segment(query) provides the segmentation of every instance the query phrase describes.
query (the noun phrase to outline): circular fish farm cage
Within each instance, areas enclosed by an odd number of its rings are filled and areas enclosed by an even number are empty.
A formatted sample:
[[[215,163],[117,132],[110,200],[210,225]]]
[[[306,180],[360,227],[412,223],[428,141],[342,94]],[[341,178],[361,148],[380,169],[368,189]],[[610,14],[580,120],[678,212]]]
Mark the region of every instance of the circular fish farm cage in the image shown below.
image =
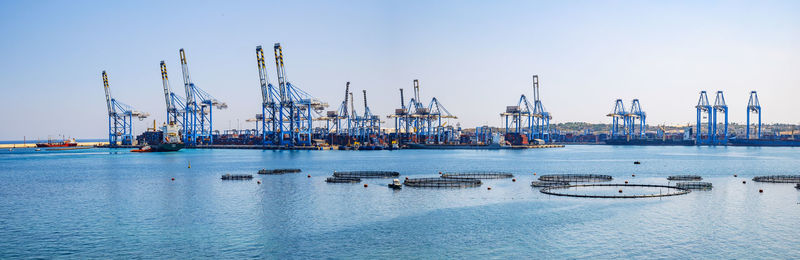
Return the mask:
[[[685,189],[694,189],[703,190],[712,189],[713,187],[712,183],[708,182],[678,182],[674,185],[677,187]]]
[[[400,176],[399,172],[389,171],[343,171],[341,172],[334,172],[333,175],[335,177],[361,178],[390,178]]]
[[[549,174],[545,175],[541,175],[539,178],[540,181],[561,182],[604,182],[613,180],[613,177],[609,175],[584,174],[583,174]]]
[[[258,174],[278,174],[293,173],[297,173],[301,172],[301,169],[262,169],[258,171]]]
[[[481,180],[477,179],[457,179],[435,178],[417,178],[413,179],[406,179],[403,184],[410,187],[435,188],[456,188],[477,187],[482,184]]]
[[[752,179],[754,181],[759,182],[780,183],[800,183],[800,175],[772,175],[768,176],[757,176]]]
[[[570,182],[558,181],[532,181],[531,184],[532,187],[545,187],[562,186],[566,186],[570,185]]]
[[[514,175],[510,173],[500,172],[495,172],[487,171],[485,172],[467,172],[449,173],[445,173],[440,176],[441,178],[450,179],[496,179],[513,178]]]
[[[348,177],[329,177],[327,178],[326,178],[325,182],[332,183],[357,183],[361,182],[361,179],[360,178]]]
[[[695,175],[675,175],[667,177],[667,180],[674,181],[701,181],[703,178],[701,176]]]
[[[674,186],[641,184],[578,184],[576,185],[547,187],[540,189],[540,192],[545,194],[559,196],[587,198],[649,198],[675,196],[687,194],[691,192],[691,190]]]

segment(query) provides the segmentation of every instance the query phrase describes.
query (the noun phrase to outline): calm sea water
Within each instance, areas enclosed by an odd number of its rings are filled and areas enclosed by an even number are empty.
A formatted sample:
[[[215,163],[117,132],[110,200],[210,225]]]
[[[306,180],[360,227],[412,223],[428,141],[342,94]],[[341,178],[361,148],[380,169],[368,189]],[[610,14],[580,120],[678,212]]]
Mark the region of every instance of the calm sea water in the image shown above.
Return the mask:
[[[768,184],[749,181],[754,175],[797,174],[800,168],[800,148],[568,146],[564,148],[511,151],[271,151],[249,150],[183,150],[177,153],[149,154],[131,153],[124,149],[95,149],[68,151],[0,150],[0,258],[396,258],[772,258],[796,258],[800,253],[800,192],[790,184]],[[666,175],[697,174],[714,184],[714,189],[675,197],[648,199],[588,199],[547,196],[529,185],[538,175],[553,173],[588,173],[613,175],[616,182],[666,184]],[[497,170],[514,173],[517,180],[487,180],[481,188],[449,189],[422,189],[406,187],[396,192],[386,187],[388,179],[365,179],[368,189],[361,184],[328,184],[323,181],[335,170],[393,170],[410,177],[436,177],[439,171]],[[302,168],[304,173],[273,176],[255,175],[259,168]],[[220,174],[254,174],[253,181],[220,181]]]

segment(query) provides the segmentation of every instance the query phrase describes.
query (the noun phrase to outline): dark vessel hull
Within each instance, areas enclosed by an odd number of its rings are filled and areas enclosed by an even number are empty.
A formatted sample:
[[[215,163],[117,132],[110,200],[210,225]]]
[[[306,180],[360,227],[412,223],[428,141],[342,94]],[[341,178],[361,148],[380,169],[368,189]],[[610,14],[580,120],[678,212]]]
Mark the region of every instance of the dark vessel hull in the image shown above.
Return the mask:
[[[630,145],[653,146],[692,146],[696,143],[692,140],[673,140],[651,139],[633,139],[629,140],[623,139],[609,139],[604,142],[608,145]]]
[[[484,149],[488,150],[505,149],[511,149],[511,147],[505,147],[498,144],[480,145],[459,145],[437,144],[407,144],[407,149]]]
[[[800,147],[800,140],[777,140],[755,139],[729,139],[728,144],[734,146],[772,146],[793,147]]]

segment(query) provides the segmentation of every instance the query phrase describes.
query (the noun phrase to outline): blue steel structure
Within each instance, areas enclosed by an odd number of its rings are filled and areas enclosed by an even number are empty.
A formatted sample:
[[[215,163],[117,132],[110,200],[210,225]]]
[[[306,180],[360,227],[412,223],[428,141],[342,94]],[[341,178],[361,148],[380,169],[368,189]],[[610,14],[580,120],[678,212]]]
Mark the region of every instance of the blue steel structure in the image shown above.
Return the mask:
[[[640,103],[638,99],[633,99],[631,108],[626,115],[625,119],[627,122],[627,129],[626,133],[628,138],[631,139],[636,132],[637,125],[638,127],[638,133],[639,137],[645,137],[646,127],[646,114],[641,108]]]
[[[420,101],[419,92],[419,80],[415,79],[413,82],[414,90],[414,96],[410,99],[407,109],[403,101],[403,92],[401,88],[401,108],[395,110],[395,114],[387,116],[395,119],[395,132],[400,142],[425,143],[444,143],[454,141],[457,137],[454,136],[456,130],[453,126],[448,126],[441,119],[457,119],[434,97],[427,106]],[[401,127],[405,129],[405,133],[400,132]]]
[[[627,138],[629,136],[628,131],[629,130],[627,116],[628,114],[625,109],[622,99],[616,99],[613,111],[606,116],[613,118],[612,119],[611,134],[611,138],[625,137]]]
[[[277,100],[280,95],[277,89],[269,82],[265,57],[262,47],[260,45],[256,47],[256,55],[259,74],[262,99],[262,113],[256,116],[257,121],[261,124],[261,130],[260,134],[262,145],[273,145],[281,143],[279,132],[280,130],[278,119],[278,113],[280,109],[279,105],[281,101]]]
[[[169,82],[167,70],[164,60],[163,59],[160,63],[162,82],[165,97],[166,105],[167,119],[166,121],[168,125],[175,125],[182,129],[183,129],[183,126],[185,114],[185,103],[181,97],[172,92]],[[182,134],[182,130],[180,131]]]
[[[698,102],[696,106],[697,115],[696,134],[696,145],[707,144],[711,144],[714,133],[712,128],[713,126],[713,112],[714,108],[710,104],[708,100],[706,91],[701,91],[700,96]],[[708,132],[706,139],[702,138],[702,119],[707,117],[707,134]]]
[[[218,100],[206,92],[195,85],[191,80],[189,72],[188,65],[184,49],[180,49],[179,52],[181,62],[184,85],[186,93],[185,108],[183,127],[184,131],[183,136],[185,144],[190,146],[199,145],[212,145],[214,140],[213,119],[213,108],[222,109],[227,108],[227,104]]]
[[[408,139],[404,138],[403,139],[403,135],[408,136],[411,132],[411,127],[413,120],[409,111],[405,104],[403,88],[399,88],[400,94],[401,108],[395,109],[395,113],[386,117],[395,119],[395,132],[396,138],[399,144],[401,144]]]
[[[746,135],[746,139],[750,139],[750,117],[752,113],[758,114],[757,136],[757,140],[761,138],[761,129],[762,125],[761,118],[761,114],[762,109],[760,105],[756,91],[751,91],[748,103],[747,110],[747,118]]]
[[[259,69],[262,96],[263,100],[261,120],[262,128],[262,140],[265,145],[275,145],[291,147],[296,146],[311,146],[314,130],[313,125],[314,115],[319,115],[328,104],[319,101],[288,81],[286,75],[282,50],[280,43],[275,43],[273,49],[278,83],[277,88],[271,85],[267,79],[265,58],[261,46],[256,46],[256,52]]]
[[[729,136],[728,135],[728,106],[727,106],[724,98],[723,91],[717,91],[713,108],[712,116],[713,118],[713,122],[711,134],[711,142],[714,144],[727,144]],[[724,114],[724,118],[723,127],[720,131],[718,128],[719,124],[718,119],[718,112]]]
[[[109,146],[126,145],[133,145],[134,136],[133,135],[133,117],[137,117],[141,120],[149,116],[149,114],[137,111],[136,111],[130,106],[120,102],[113,98],[110,92],[110,87],[106,71],[102,71],[102,77],[107,105],[109,125],[108,126]]]
[[[525,136],[529,140],[533,140],[535,136],[534,130],[534,123],[535,119],[534,115],[535,107],[529,102],[523,93],[515,106],[507,106],[505,113],[499,114],[504,118],[505,124],[505,131],[506,135],[511,134],[517,134]]]
[[[366,90],[362,90],[364,97],[364,112],[363,116],[356,116],[356,127],[355,131],[356,139],[360,142],[365,143],[378,144],[377,138],[380,133],[380,120],[379,116],[372,114],[368,106],[367,101]]]
[[[533,75],[534,106],[533,115],[534,119],[532,133],[533,131],[533,137],[544,140],[546,142],[550,142],[550,121],[552,118],[551,114],[545,109],[540,99],[539,90],[539,84],[538,75]]]

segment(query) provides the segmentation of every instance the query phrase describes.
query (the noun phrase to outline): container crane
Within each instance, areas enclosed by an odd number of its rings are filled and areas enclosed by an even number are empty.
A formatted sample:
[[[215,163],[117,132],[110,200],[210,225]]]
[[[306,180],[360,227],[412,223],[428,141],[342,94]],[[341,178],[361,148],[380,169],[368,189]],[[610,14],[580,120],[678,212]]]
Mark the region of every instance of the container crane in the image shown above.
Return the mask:
[[[696,106],[697,114],[697,123],[696,144],[709,144],[713,134],[712,127],[713,121],[713,117],[712,113],[713,109],[708,100],[707,96],[706,91],[701,91],[698,103]],[[702,132],[701,127],[703,117],[708,119],[707,128],[708,126],[708,137],[704,140],[702,137]]]
[[[757,139],[761,139],[761,130],[762,126],[761,117],[761,111],[762,109],[759,102],[758,96],[756,91],[751,91],[748,103],[747,110],[747,118],[746,135],[746,139],[750,139],[750,117],[752,113],[758,114],[758,123],[756,131],[757,131]]]
[[[646,129],[645,130],[646,120],[646,114],[641,108],[640,103],[638,99],[633,99],[631,109],[627,112],[628,129],[627,134],[630,139],[634,133],[635,135],[637,126],[638,126],[639,137],[645,137],[645,133]],[[638,119],[638,124],[636,122]]]
[[[622,99],[616,99],[613,111],[606,116],[613,118],[612,119],[611,134],[611,138],[619,137],[624,136],[628,137],[628,126],[627,113],[624,106]],[[622,125],[620,125],[620,121],[622,121]]]
[[[293,146],[311,146],[313,127],[313,119],[312,112],[319,115],[329,104],[320,101],[295,86],[287,80],[286,75],[282,50],[280,43],[275,43],[273,49],[275,57],[276,69],[278,84],[278,92],[280,101],[279,106],[277,130],[280,136],[280,145]]]
[[[717,91],[713,108],[713,114],[712,112],[713,122],[711,140],[714,144],[726,144],[728,141],[728,106],[727,106],[724,98],[723,91]],[[718,112],[723,113],[724,115],[724,120],[723,125],[722,134],[720,134],[717,128],[719,123],[718,122]]]
[[[113,147],[119,145],[133,145],[134,136],[133,135],[133,117],[138,117],[140,121],[149,116],[149,114],[144,112],[136,111],[130,106],[118,101],[111,95],[107,72],[103,70],[101,74],[103,82],[107,106],[109,123],[108,129],[109,139],[109,146]]]
[[[279,109],[279,101],[276,100],[279,94],[276,88],[269,82],[265,57],[262,46],[260,45],[256,47],[256,54],[260,85],[262,97],[262,114],[255,117],[261,125],[261,140],[263,145],[274,144],[280,143],[280,135],[276,134],[279,130],[278,124],[278,120],[276,120],[277,113]]]
[[[539,82],[538,75],[533,75],[533,79],[534,109],[534,120],[535,118],[534,127],[534,137],[537,138],[542,139],[546,142],[549,142],[550,136],[550,121],[552,118],[551,114],[545,109],[540,99],[539,90]]]
[[[213,108],[223,109],[227,108],[227,104],[218,100],[206,92],[195,85],[191,80],[189,72],[188,65],[184,49],[180,48],[179,53],[181,62],[184,85],[186,92],[185,114],[183,127],[184,129],[184,143],[191,146],[201,144],[213,144],[214,139],[213,126]]]
[[[505,124],[505,139],[511,143],[517,145],[522,144],[526,144],[534,138],[533,124],[535,107],[529,102],[524,94],[519,99],[517,104],[514,106],[506,106],[506,112],[499,115],[504,118]]]

